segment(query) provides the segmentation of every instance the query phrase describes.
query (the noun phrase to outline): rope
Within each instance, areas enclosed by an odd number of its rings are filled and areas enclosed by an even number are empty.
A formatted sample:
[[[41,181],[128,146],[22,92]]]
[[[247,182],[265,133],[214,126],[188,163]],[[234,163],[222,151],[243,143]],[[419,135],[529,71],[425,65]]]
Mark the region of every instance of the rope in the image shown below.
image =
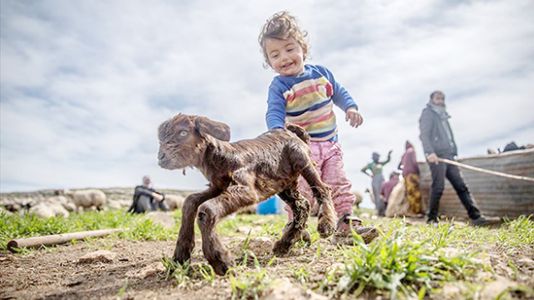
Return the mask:
[[[530,177],[514,175],[504,173],[495,171],[488,170],[460,163],[456,161],[451,160],[442,158],[438,158],[438,161],[464,168],[483,173],[491,174],[494,175],[513,179],[522,180],[532,182],[534,182],[534,178]]]

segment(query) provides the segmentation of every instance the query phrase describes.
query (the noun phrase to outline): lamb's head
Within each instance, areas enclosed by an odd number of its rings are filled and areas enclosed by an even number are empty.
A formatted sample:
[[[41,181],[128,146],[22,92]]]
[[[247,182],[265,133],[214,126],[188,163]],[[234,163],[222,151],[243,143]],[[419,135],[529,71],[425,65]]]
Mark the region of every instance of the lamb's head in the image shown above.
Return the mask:
[[[200,166],[201,155],[205,149],[208,136],[225,141],[229,141],[230,137],[230,130],[229,126],[223,123],[211,120],[206,117],[182,114],[178,114],[160,125],[158,131],[160,146],[158,156],[160,167],[167,169],[178,169],[190,166]]]

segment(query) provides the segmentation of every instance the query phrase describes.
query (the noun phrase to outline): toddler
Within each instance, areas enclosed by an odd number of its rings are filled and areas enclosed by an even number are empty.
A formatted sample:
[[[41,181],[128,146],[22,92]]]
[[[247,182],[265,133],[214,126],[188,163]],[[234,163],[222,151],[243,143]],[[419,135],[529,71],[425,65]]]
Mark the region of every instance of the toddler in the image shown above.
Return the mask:
[[[352,127],[357,127],[362,124],[363,119],[354,100],[342,85],[337,82],[331,72],[324,66],[305,64],[308,53],[309,46],[305,38],[307,33],[299,28],[295,18],[287,12],[281,12],[272,16],[263,27],[259,40],[266,64],[279,74],[272,80],[268,94],[268,107],[266,115],[266,121],[269,129],[284,128],[286,122],[301,126],[308,132],[311,138],[310,145],[312,156],[322,180],[331,187],[334,206],[337,214],[340,219],[338,223],[338,232],[351,233],[348,220],[351,214],[355,197],[351,192],[351,184],[343,170],[342,151],[338,142],[336,119],[333,109],[334,104],[345,112],[345,120],[349,122]],[[317,207],[310,188],[302,177],[299,177],[299,190],[303,196],[309,200],[312,208]],[[287,207],[290,220],[292,217],[292,211]]]

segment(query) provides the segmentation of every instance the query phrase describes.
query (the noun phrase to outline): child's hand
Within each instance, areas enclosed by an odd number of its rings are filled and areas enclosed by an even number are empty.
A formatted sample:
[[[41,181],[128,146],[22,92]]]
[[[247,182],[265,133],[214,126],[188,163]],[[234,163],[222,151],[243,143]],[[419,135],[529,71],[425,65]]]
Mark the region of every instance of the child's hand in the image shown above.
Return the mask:
[[[363,118],[358,111],[353,107],[351,107],[347,109],[346,114],[346,121],[350,122],[350,124],[351,126],[356,128],[362,124],[363,122]]]

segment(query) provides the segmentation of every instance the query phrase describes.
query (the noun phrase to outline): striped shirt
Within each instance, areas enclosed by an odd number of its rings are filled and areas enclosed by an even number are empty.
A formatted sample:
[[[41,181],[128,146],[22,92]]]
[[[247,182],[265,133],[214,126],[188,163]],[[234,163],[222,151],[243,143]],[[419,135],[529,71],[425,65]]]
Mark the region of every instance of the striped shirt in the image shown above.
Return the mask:
[[[297,76],[276,76],[273,80],[269,88],[268,103],[268,109],[266,115],[266,121],[269,129],[278,128],[283,128],[286,123],[292,123],[303,127],[310,135],[312,141],[333,141],[337,140],[337,131],[336,118],[332,108],[334,104],[339,107],[344,111],[351,107],[357,108],[357,105],[349,94],[340,84],[336,82],[331,72],[324,67],[315,65],[305,65],[303,73]]]

